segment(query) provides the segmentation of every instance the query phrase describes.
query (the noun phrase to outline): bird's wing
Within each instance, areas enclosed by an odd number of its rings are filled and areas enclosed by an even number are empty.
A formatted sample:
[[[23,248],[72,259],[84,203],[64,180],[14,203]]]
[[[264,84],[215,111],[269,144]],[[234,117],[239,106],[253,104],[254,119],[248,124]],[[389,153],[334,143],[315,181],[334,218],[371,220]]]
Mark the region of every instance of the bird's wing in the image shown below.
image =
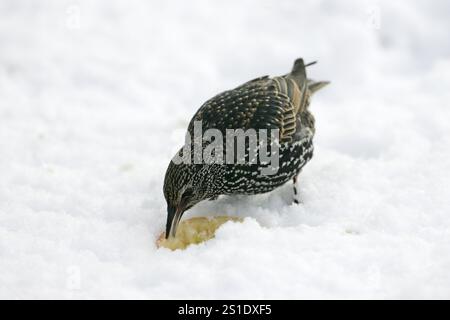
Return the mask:
[[[203,131],[212,128],[219,129],[224,135],[227,129],[279,129],[280,137],[280,141],[290,141],[297,128],[298,124],[296,120],[298,112],[302,110],[306,102],[307,88],[302,88],[303,92],[294,81],[286,77],[277,77],[269,79],[267,76],[252,80],[232,90],[226,91],[217,95],[209,100],[199,109],[190,122],[188,130],[191,135],[193,134],[194,121],[202,121],[202,127]]]
[[[247,86],[253,84],[262,82],[269,79],[269,77],[267,74],[266,76],[262,76],[251,80],[246,82],[245,83],[241,85],[234,89],[239,89],[239,88]]]

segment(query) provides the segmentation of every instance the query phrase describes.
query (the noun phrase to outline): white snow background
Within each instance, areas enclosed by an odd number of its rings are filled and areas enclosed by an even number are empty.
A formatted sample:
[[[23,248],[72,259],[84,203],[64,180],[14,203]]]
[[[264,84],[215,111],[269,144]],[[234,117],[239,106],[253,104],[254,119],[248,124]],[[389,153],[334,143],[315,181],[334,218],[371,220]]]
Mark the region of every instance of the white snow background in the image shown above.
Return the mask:
[[[448,1],[123,1],[52,1],[0,0],[0,298],[450,298],[450,105],[450,5]],[[315,157],[304,169],[299,181],[303,205],[291,205],[292,189],[291,183],[269,194],[256,197],[222,197],[218,201],[203,203],[186,213],[185,217],[226,214],[247,217],[243,224],[224,224],[214,239],[181,252],[155,248],[154,242],[165,226],[166,207],[162,191],[164,172],[175,150],[182,145],[184,131],[192,115],[202,103],[215,94],[264,74],[277,75],[288,72],[297,56],[320,62],[308,68],[310,78],[333,82],[314,97],[311,106],[317,121]]]

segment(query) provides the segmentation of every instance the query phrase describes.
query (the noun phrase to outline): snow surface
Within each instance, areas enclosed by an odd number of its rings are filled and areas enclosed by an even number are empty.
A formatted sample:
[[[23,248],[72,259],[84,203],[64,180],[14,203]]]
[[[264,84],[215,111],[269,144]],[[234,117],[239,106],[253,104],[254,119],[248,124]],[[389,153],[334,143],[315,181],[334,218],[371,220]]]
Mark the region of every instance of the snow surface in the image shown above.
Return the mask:
[[[34,1],[1,0],[0,11],[0,298],[450,298],[450,105],[450,5],[448,1],[186,1]],[[296,57],[320,61],[308,71],[313,79],[333,81],[311,103],[317,119],[316,154],[300,178],[301,206],[291,205],[291,184],[267,195],[255,197],[227,197],[199,205],[184,216],[224,214],[248,217],[243,224],[226,224],[212,241],[177,252],[156,248],[154,242],[164,226],[166,215],[162,187],[165,169],[175,150],[182,144],[184,131],[194,111],[210,96],[264,74],[279,75],[288,71]]]

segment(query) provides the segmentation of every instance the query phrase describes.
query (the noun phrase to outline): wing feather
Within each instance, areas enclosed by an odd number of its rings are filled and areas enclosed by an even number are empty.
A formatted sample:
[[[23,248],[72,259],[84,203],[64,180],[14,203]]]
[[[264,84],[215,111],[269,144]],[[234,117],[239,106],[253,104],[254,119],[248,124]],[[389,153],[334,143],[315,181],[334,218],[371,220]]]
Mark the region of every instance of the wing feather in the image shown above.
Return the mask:
[[[188,130],[192,136],[194,121],[202,120],[202,127],[203,131],[212,128],[218,129],[225,135],[227,129],[279,129],[280,133],[280,139],[282,142],[291,141],[293,136],[298,129],[298,123],[297,118],[298,114],[303,108],[302,104],[306,103],[307,89],[306,85],[300,89],[294,80],[284,76],[280,77],[269,78],[265,76],[250,81],[232,90],[226,91],[219,94],[204,103],[191,120]]]

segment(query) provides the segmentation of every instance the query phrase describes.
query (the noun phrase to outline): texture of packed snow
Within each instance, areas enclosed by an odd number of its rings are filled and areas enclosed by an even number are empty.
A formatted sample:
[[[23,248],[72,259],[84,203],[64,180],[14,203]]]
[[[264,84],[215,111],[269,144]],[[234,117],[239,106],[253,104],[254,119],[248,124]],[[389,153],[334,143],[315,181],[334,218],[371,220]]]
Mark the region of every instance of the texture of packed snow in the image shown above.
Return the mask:
[[[0,9],[0,298],[450,298],[450,44],[450,5],[448,1],[128,1],[51,1],[1,0]],[[184,217],[226,214],[247,217],[242,224],[229,223],[220,228],[214,240],[179,252],[156,248],[154,242],[163,229],[166,217],[162,185],[166,167],[175,150],[182,144],[184,131],[193,113],[210,96],[258,76],[285,74],[296,57],[320,61],[308,70],[311,78],[333,82],[313,99],[312,106],[317,122],[315,155],[300,177],[301,206],[291,204],[292,188],[289,184],[269,194],[256,197],[226,197],[194,207]]]

